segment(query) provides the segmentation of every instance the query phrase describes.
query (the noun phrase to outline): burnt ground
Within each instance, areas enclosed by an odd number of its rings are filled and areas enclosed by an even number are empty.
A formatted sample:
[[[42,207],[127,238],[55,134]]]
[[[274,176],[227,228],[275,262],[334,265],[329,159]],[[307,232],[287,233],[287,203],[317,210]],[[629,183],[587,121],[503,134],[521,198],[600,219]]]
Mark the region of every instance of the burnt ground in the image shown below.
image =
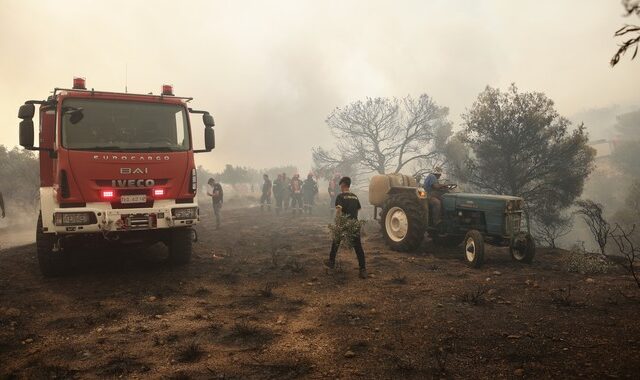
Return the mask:
[[[0,250],[0,378],[226,378],[286,379],[291,378],[583,378],[636,378],[640,372],[640,294],[629,278],[618,271],[588,276],[567,272],[563,265],[564,251],[540,250],[532,266],[513,263],[505,249],[489,249],[485,266],[480,270],[468,269],[461,259],[462,248],[448,249],[436,248],[427,241],[419,252],[408,254],[388,251],[375,224],[366,227],[364,241],[371,278],[359,280],[355,255],[347,250],[339,253],[340,268],[329,274],[321,264],[329,249],[326,217],[292,217],[261,216],[258,209],[223,210],[226,218],[223,230],[213,232],[210,211],[205,208],[192,263],[176,269],[165,263],[166,250],[160,244],[144,251],[107,252],[92,248],[75,253],[73,274],[62,278],[45,279],[39,274],[33,244]]]

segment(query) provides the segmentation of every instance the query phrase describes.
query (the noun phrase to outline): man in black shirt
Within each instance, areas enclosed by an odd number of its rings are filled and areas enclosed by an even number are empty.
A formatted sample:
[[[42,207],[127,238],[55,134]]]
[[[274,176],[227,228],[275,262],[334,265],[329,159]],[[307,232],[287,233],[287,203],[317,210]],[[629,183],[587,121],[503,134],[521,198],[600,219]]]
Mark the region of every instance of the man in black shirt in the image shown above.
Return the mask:
[[[336,225],[341,216],[354,220],[358,220],[358,211],[362,208],[357,196],[350,192],[351,179],[348,177],[342,177],[339,182],[341,193],[336,196],[335,204],[336,210]],[[359,277],[365,279],[368,277],[365,265],[365,256],[361,241],[359,229],[356,234],[353,235],[351,244],[355,250],[358,259],[359,267]],[[334,240],[331,248],[329,260],[324,263],[330,268],[335,268],[335,258],[340,244],[340,240]]]

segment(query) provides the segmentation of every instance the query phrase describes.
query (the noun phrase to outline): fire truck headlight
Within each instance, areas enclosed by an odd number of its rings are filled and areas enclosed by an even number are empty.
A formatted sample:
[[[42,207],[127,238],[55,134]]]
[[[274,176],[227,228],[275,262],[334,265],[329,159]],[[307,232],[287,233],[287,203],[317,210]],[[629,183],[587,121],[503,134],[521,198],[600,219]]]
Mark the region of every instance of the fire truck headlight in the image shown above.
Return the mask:
[[[176,208],[172,209],[172,215],[174,219],[196,219],[198,214],[198,210],[197,207],[190,207],[188,208]]]
[[[68,213],[58,212],[54,214],[54,224],[57,226],[85,225],[93,224],[97,223],[97,218],[93,212],[70,212]]]

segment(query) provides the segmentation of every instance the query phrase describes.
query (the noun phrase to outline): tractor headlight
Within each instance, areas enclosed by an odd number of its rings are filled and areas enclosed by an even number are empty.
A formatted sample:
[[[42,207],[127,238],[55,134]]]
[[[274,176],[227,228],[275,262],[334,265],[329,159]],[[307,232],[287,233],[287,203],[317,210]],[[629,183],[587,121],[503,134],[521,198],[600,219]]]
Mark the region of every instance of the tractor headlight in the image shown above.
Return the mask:
[[[427,197],[427,192],[422,188],[420,187],[416,189],[417,197],[420,199],[426,199]]]
[[[172,215],[174,219],[196,219],[198,214],[198,208],[196,207],[190,207],[188,208],[176,208],[172,209]]]
[[[97,218],[93,212],[55,212],[54,215],[54,224],[57,226],[88,225],[97,223]]]

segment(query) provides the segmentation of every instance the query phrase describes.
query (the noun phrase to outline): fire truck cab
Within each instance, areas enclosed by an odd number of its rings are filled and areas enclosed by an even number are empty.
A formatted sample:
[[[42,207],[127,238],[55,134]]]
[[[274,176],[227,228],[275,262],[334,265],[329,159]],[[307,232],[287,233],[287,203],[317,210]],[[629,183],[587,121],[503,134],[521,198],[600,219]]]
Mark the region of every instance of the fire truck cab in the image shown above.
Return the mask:
[[[170,261],[177,264],[187,263],[191,258],[192,228],[199,220],[199,211],[196,199],[197,181],[194,153],[209,152],[215,147],[214,120],[208,112],[191,109],[187,104],[192,98],[174,97],[172,86],[163,85],[160,95],[123,93],[87,90],[84,78],[74,78],[72,89],[56,88],[46,100],[30,100],[20,107],[18,115],[21,120],[19,127],[20,145],[26,149],[39,151],[40,175],[40,213],[37,224],[36,238],[37,254],[41,272],[46,276],[63,274],[68,267],[69,251],[75,247],[98,242],[116,244],[151,244],[162,241],[168,248]],[[194,150],[189,114],[201,114],[204,125],[205,149]],[[34,145],[34,127],[35,105],[39,105],[39,146]]]

